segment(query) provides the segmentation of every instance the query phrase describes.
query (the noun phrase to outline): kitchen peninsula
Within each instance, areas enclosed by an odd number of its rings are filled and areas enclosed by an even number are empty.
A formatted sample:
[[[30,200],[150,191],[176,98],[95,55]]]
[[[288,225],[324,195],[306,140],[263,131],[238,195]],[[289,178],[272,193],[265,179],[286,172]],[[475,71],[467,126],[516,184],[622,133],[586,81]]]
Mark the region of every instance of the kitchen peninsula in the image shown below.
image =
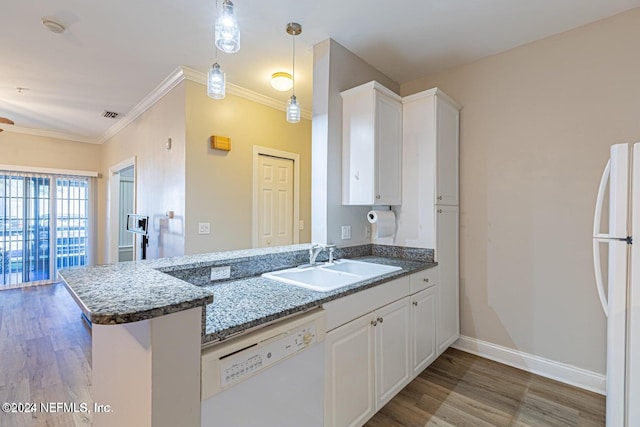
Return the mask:
[[[94,425],[200,425],[200,366],[201,348],[236,335],[321,306],[325,303],[434,266],[432,250],[374,245],[366,245],[337,249],[338,258],[357,258],[378,263],[399,266],[401,270],[329,292],[318,292],[284,284],[260,277],[264,273],[307,263],[309,244],[263,249],[215,253],[63,270],[60,275],[69,291],[93,325],[92,338],[92,386],[95,403],[110,406],[110,412],[94,414]],[[230,278],[213,283],[210,278],[211,268],[221,266],[230,266]]]

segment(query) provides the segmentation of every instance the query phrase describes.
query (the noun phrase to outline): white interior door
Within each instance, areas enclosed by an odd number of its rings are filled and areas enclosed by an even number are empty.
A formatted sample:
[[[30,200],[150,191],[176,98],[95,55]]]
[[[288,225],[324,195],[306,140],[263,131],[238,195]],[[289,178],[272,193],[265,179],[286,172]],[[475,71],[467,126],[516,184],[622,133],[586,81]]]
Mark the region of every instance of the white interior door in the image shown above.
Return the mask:
[[[294,160],[264,155],[260,155],[258,161],[258,247],[264,247],[286,245],[293,244],[294,182]]]

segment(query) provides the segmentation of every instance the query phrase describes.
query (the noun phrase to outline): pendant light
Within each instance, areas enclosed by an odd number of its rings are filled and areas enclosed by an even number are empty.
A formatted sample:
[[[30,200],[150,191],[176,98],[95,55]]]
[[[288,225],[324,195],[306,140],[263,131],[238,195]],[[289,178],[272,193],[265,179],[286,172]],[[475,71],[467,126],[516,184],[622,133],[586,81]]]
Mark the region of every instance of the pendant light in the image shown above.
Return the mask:
[[[220,66],[216,61],[212,66],[208,74],[207,83],[207,92],[208,96],[214,99],[223,99],[225,96],[226,87],[225,89],[225,73],[221,70]]]
[[[223,1],[217,12],[215,23],[215,44],[217,48],[227,53],[236,53],[240,48],[240,31],[233,3],[229,0],[223,0]]]
[[[301,24],[293,22],[288,24],[286,28],[286,32],[292,36],[293,43],[292,66],[292,77],[293,82],[292,89],[292,95],[288,103],[286,110],[286,118],[288,122],[293,123],[298,123],[300,120],[300,107],[297,101],[295,94],[295,36],[299,35],[302,31]]]

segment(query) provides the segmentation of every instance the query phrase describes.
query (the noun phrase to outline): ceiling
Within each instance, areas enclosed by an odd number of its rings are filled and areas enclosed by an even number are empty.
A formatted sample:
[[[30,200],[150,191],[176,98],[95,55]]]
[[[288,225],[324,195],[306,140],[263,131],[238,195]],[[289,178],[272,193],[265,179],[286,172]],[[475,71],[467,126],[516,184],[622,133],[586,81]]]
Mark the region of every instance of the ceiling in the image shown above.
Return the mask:
[[[112,0],[105,2],[74,0],[19,0],[2,9],[0,27],[4,36],[0,49],[0,115],[15,120],[15,126],[2,125],[6,130],[57,136],[89,142],[99,142],[116,121],[101,117],[105,110],[117,112],[125,116],[180,65],[206,73],[214,60],[213,31],[215,0]],[[296,39],[296,95],[304,110],[311,110],[313,45],[331,37],[395,81],[401,84],[640,6],[640,0],[411,0],[399,2],[384,0],[275,0],[234,0],[241,25],[241,50],[234,54],[217,53],[217,57],[230,83],[284,102],[291,94],[276,92],[269,84],[271,73],[291,70],[292,39],[284,30],[289,21],[301,22],[304,31]],[[49,32],[40,24],[43,17],[53,18],[68,28],[62,35]]]

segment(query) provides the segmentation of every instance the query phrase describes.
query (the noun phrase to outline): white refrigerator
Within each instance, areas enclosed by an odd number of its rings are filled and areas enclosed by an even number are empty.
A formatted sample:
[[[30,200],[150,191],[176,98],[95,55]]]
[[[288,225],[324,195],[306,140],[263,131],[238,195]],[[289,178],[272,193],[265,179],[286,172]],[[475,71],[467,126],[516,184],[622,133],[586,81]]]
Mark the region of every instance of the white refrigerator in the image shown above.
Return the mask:
[[[606,427],[627,427],[640,426],[640,247],[634,251],[632,247],[640,244],[640,143],[632,144],[611,145],[610,156],[602,176],[597,197],[594,219],[593,241],[594,263],[598,294],[607,319]],[[608,260],[601,260],[602,247],[608,245]],[[604,209],[608,209],[608,226],[602,223]],[[602,265],[607,265],[607,281],[603,276]]]

